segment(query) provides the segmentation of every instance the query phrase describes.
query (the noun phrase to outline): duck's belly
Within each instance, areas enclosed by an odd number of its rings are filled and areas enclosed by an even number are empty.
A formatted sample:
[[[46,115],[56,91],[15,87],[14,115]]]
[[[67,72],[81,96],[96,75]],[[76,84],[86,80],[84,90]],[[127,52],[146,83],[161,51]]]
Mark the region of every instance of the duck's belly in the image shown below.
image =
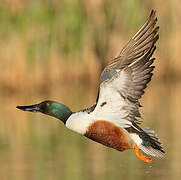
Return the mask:
[[[102,120],[100,120],[91,124],[84,135],[89,138],[97,142],[109,147],[116,149],[120,151],[124,151],[124,150],[133,148],[133,141],[130,137],[128,133],[124,130],[120,128],[113,124],[113,123]]]

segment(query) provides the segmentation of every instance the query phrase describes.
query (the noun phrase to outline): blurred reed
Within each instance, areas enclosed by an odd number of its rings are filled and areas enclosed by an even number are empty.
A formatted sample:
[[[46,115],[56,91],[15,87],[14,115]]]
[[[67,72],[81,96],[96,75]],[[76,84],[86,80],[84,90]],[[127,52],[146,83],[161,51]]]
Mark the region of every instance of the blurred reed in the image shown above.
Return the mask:
[[[63,0],[59,1],[55,0],[50,1],[48,0],[31,1],[21,0],[9,1],[1,1],[0,8],[0,52],[1,56],[0,61],[0,68],[1,72],[0,81],[0,88],[7,93],[19,93],[26,88],[28,92],[36,87],[41,90],[48,91],[49,87],[53,89],[58,88],[64,84],[66,79],[67,84],[71,83],[89,82],[90,87],[95,87],[100,73],[108,61],[112,59],[128,40],[139,28],[145,21],[150,12],[153,7],[157,10],[158,22],[161,27],[160,32],[160,39],[158,45],[158,49],[155,55],[157,58],[156,64],[158,68],[155,73],[156,79],[175,79],[180,76],[180,69],[179,46],[181,42],[181,38],[180,34],[181,26],[179,22],[180,18],[180,11],[175,1],[161,5],[162,1],[134,1],[130,0],[126,1],[97,0],[99,1],[92,0],[89,2],[82,0]],[[167,8],[171,5],[174,8]]]

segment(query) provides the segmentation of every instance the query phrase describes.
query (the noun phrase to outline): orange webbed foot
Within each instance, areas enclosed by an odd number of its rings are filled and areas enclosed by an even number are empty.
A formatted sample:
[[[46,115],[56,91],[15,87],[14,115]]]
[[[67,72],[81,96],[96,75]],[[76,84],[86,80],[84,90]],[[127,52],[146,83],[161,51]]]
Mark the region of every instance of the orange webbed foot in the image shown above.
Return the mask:
[[[150,157],[146,156],[145,156],[139,152],[139,149],[136,143],[134,143],[134,147],[135,151],[137,157],[145,162],[150,163],[152,163],[152,161]]]

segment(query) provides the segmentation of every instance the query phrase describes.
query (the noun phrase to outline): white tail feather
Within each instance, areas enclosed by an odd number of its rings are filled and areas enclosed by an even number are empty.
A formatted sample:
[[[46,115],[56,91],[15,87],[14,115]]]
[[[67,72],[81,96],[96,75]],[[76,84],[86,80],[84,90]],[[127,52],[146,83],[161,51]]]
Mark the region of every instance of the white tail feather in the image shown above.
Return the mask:
[[[164,155],[164,153],[159,150],[152,148],[151,146],[147,147],[146,147],[142,145],[140,145],[139,148],[145,153],[154,157],[162,158]]]
[[[164,156],[164,152],[162,148],[162,144],[161,144],[160,140],[157,135],[154,131],[147,128],[142,128],[143,132],[142,133],[145,133],[150,136],[150,140],[148,138],[148,142],[150,141],[150,145],[148,146],[143,145],[143,140],[139,135],[135,133],[131,133],[130,135],[131,137],[137,145],[139,148],[140,149],[145,153],[151,156],[158,157],[158,158],[162,158]],[[158,149],[153,146],[152,147],[152,142],[154,146],[154,143],[158,148]],[[142,132],[138,132],[140,133]]]

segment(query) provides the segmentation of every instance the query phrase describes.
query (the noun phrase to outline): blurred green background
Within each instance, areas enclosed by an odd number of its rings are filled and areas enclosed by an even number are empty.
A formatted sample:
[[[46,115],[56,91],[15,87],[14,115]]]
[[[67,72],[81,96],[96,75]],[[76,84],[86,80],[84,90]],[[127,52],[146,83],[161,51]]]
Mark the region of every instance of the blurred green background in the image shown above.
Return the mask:
[[[181,62],[180,58],[181,34],[181,8],[179,0],[130,0],[124,1],[116,0],[11,0],[0,0],[0,104],[0,180],[22,180],[27,179],[34,180],[52,180],[56,179],[69,180],[82,180],[103,179],[107,180],[122,179],[136,180],[145,179],[179,179],[181,175],[181,123],[180,119],[181,113]],[[108,61],[112,59],[128,40],[132,37],[145,21],[152,9],[157,9],[158,23],[160,27],[160,38],[157,45],[154,76],[141,101],[143,108],[144,126],[154,129],[159,135],[166,151],[165,159],[161,160],[155,159],[151,166],[137,159],[133,151],[126,151],[122,153],[105,147],[68,130],[59,121],[41,114],[26,113],[17,110],[15,105],[33,104],[48,99],[59,101],[71,107],[73,112],[91,105],[95,102],[100,72]]]

